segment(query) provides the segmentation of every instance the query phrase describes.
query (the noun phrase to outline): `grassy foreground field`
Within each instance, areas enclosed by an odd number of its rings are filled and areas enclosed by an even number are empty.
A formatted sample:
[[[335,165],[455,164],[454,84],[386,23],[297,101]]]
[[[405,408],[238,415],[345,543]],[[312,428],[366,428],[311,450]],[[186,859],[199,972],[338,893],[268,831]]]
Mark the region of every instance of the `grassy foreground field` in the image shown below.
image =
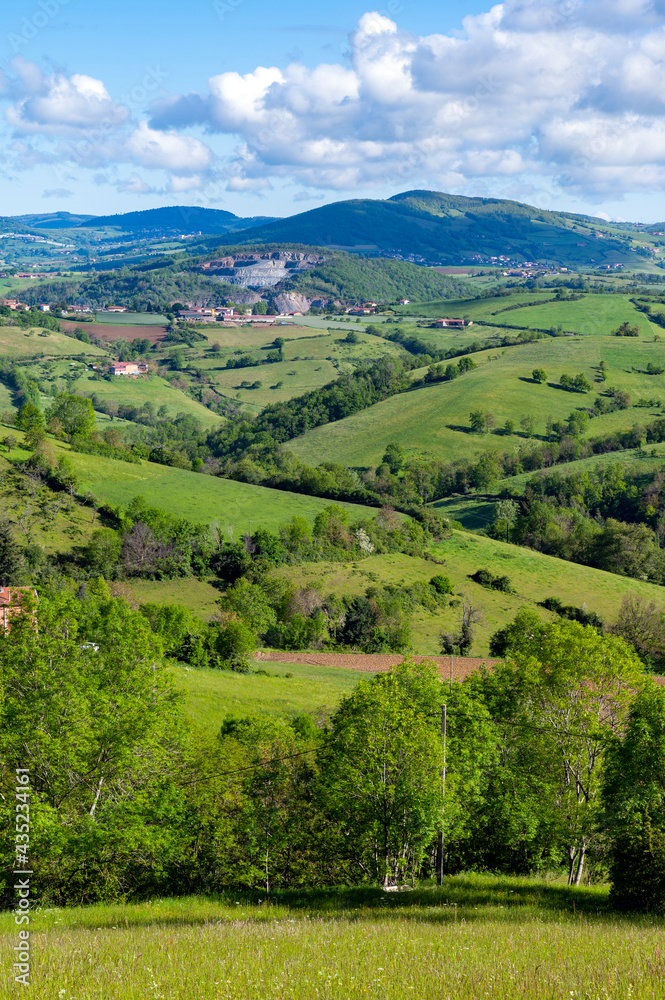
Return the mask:
[[[319,1000],[404,1000],[477,1000],[486,996],[504,1000],[655,1000],[665,998],[665,959],[663,953],[664,920],[650,916],[626,918],[610,913],[605,888],[571,889],[534,879],[481,876],[448,877],[442,887],[387,894],[375,888],[263,894],[227,893],[217,896],[154,900],[136,905],[98,905],[85,908],[37,910],[31,924],[31,981],[28,987],[10,981],[5,996],[53,1000]],[[0,927],[9,951],[18,939],[11,914],[3,914]]]

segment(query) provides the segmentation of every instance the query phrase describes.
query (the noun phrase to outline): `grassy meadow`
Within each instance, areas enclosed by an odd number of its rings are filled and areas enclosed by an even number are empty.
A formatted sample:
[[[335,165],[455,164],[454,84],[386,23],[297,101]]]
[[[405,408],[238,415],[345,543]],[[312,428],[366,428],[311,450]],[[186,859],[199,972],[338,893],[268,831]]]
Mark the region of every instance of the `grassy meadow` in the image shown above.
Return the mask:
[[[638,325],[645,336],[657,334],[661,331],[656,324],[651,324],[645,315],[634,307],[628,294],[589,294],[575,300],[552,301],[556,294],[555,290],[529,292],[519,289],[508,297],[499,296],[475,300],[453,300],[414,305],[405,308],[404,313],[435,318],[441,316],[464,317],[484,324],[493,322],[521,328],[544,329],[560,326],[567,331],[596,336],[609,334],[624,321]],[[482,336],[484,329],[482,325],[476,332],[477,336]],[[519,304],[522,308],[510,308]]]
[[[96,359],[105,355],[105,351],[93,345],[83,344],[76,339],[57,332],[36,327],[27,330],[17,327],[0,326],[0,357],[11,361],[37,357],[70,357],[83,355]]]
[[[562,421],[576,408],[592,406],[594,396],[611,386],[628,390],[634,402],[642,398],[665,401],[665,376],[644,374],[647,363],[662,364],[665,352],[661,343],[639,339],[607,337],[562,337],[545,339],[514,347],[484,351],[472,356],[478,367],[453,381],[428,385],[391,397],[345,419],[316,428],[289,443],[288,448],[304,461],[314,465],[325,454],[326,460],[357,467],[375,466],[380,463],[386,444],[395,440],[410,454],[425,452],[450,460],[477,455],[488,450],[512,450],[525,440],[519,429],[520,419],[527,414],[534,416],[536,436],[544,438],[548,416]],[[588,434],[593,436],[653,420],[662,406],[620,410],[595,418],[589,425]],[[469,413],[476,409],[493,413],[497,428],[492,434],[470,434]],[[565,392],[558,384],[561,374],[574,375],[582,371],[594,388],[588,393]],[[548,384],[536,385],[530,376],[535,367],[547,371]],[[501,430],[506,420],[513,420],[519,432],[508,435]],[[600,383],[598,364],[603,359],[607,366],[607,382]],[[425,374],[421,368],[413,376]]]
[[[244,674],[226,670],[196,669],[183,666],[174,667],[175,684],[186,696],[185,705],[186,713],[195,726],[211,734],[217,733],[225,717],[230,714],[241,716],[259,714],[275,717],[290,717],[303,713],[326,715],[335,708],[341,697],[351,691],[363,676],[356,671],[340,667],[331,667],[288,662],[288,652],[284,652],[284,663],[274,661],[256,662],[253,668],[256,672]]]
[[[412,619],[412,652],[425,655],[439,654],[439,636],[442,631],[451,631],[458,625],[460,597],[466,594],[481,611],[482,619],[474,631],[474,641],[470,656],[488,656],[490,635],[513,619],[520,608],[526,606],[535,610],[546,622],[556,617],[537,605],[548,596],[556,596],[564,603],[587,607],[609,622],[615,619],[625,594],[635,593],[662,605],[662,588],[657,585],[568,562],[535,551],[461,531],[454,531],[451,538],[431,547],[439,563],[402,554],[373,555],[354,563],[315,563],[283,568],[273,571],[301,586],[320,588],[323,594],[354,595],[362,593],[370,586],[392,584],[407,587],[413,583],[427,583],[435,574],[442,573],[449,577],[456,595],[446,607],[433,613],[419,608]],[[513,594],[487,589],[472,581],[469,577],[481,568],[509,577],[515,590]]]
[[[332,503],[326,499],[281,491],[146,462],[136,464],[68,451],[68,458],[81,480],[81,489],[91,491],[96,497],[115,505],[126,506],[134,496],[141,495],[150,503],[194,522],[208,524],[216,520],[224,533],[231,526],[237,538],[248,529],[250,519],[253,528],[260,526],[272,529],[295,516],[301,516],[312,522],[317,513]],[[359,518],[376,512],[374,508],[351,504],[340,505]]]
[[[221,418],[197,401],[193,399],[164,379],[152,374],[145,378],[128,378],[124,376],[116,376],[110,381],[100,377],[90,370],[80,371],[78,379],[73,383],[72,391],[82,395],[96,394],[102,400],[111,403],[135,405],[139,407],[149,402],[157,411],[162,405],[166,406],[169,417],[176,417],[180,412],[194,417],[205,427],[219,426]]]
[[[252,328],[238,327],[215,330],[208,333],[210,344],[218,344],[220,349],[202,351],[197,345],[186,351],[188,364],[195,366],[215,391],[253,413],[272,403],[282,402],[331,382],[339,375],[352,372],[360,364],[385,356],[397,356],[403,353],[397,344],[365,334],[363,327],[353,331],[358,337],[358,343],[347,343],[344,331],[295,327]],[[283,360],[246,368],[226,368],[227,361],[242,353],[260,361],[273,346],[275,337],[283,337],[286,341],[282,350]],[[261,382],[259,389],[241,388],[241,382],[254,383]]]
[[[131,905],[105,904],[67,909],[36,909],[31,918],[31,983],[26,987],[9,979],[4,996],[56,1000],[306,1000],[474,1000],[484,997],[509,1000],[661,1000],[665,997],[664,923],[662,917],[623,917],[610,912],[604,887],[570,889],[552,881],[479,875],[446,877],[442,888],[426,887],[391,894],[373,888],[278,892],[272,894],[233,892],[175,899],[157,899]],[[10,950],[17,939],[12,914],[0,915],[0,932]]]

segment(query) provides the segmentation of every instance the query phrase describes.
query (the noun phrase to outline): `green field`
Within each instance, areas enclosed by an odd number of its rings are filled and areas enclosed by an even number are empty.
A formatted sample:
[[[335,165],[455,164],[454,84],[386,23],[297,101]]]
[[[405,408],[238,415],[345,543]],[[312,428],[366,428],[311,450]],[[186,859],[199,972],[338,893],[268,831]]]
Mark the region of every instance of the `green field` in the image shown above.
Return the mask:
[[[221,394],[258,410],[271,403],[281,402],[319,387],[337,378],[338,372],[330,361],[298,361],[267,363],[257,367],[230,369],[207,369],[211,385]],[[241,382],[247,382],[251,384],[257,381],[261,382],[261,389],[241,388]]]
[[[56,332],[39,328],[31,328],[27,330],[17,327],[0,327],[0,356],[9,360],[37,357],[53,357],[76,356],[99,357],[107,354],[104,350],[92,345],[83,344],[75,339]]]
[[[266,329],[258,330],[241,327],[208,334],[210,341],[220,343],[221,351],[202,353],[195,347],[187,351],[188,363],[202,371],[209,380],[209,385],[222,395],[255,412],[269,404],[284,401],[327,384],[340,375],[354,371],[360,364],[373,361],[382,356],[397,356],[404,353],[398,345],[366,334],[361,330],[356,332],[360,342],[353,344],[346,343],[343,332],[313,331],[304,332],[302,328]],[[266,350],[272,347],[275,336],[284,336],[283,361],[250,367],[226,369],[226,361],[241,353],[246,353],[256,360],[264,359]],[[242,381],[252,384],[259,380],[262,384],[260,389],[240,388]],[[243,339],[246,329],[248,336]],[[282,382],[279,388],[273,387]]]
[[[664,921],[651,915],[624,917],[609,911],[606,887],[570,889],[550,880],[484,875],[447,876],[441,888],[426,887],[388,894],[377,888],[318,890],[297,889],[272,894],[233,892],[123,904],[35,910],[31,920],[31,982],[28,987],[9,980],[4,996],[52,1000],[264,1000],[480,1000],[664,1000],[665,974],[662,953]],[[18,938],[12,913],[0,915],[0,932],[10,953]]]
[[[165,316],[157,314],[144,312],[136,313],[129,312],[125,313],[118,313],[98,312],[94,318],[94,322],[112,325],[147,325],[145,326],[156,325],[163,326],[167,324],[168,320]]]
[[[292,581],[299,586],[320,587],[323,594],[353,595],[362,593],[370,586],[393,584],[406,587],[413,583],[425,583],[440,572],[450,578],[456,596],[468,595],[483,613],[476,630],[471,656],[486,656],[489,652],[489,638],[499,628],[511,621],[521,607],[529,606],[545,620],[553,620],[555,616],[538,606],[538,602],[549,596],[556,596],[564,603],[587,607],[609,622],[615,620],[624,596],[630,593],[638,594],[661,605],[665,605],[664,589],[656,585],[568,562],[525,548],[466,532],[454,531],[451,539],[431,548],[440,564],[401,554],[373,555],[356,563],[318,563],[279,568],[275,573]],[[459,604],[452,603],[435,613],[419,608],[414,614],[412,624],[413,653],[436,656],[440,651],[439,633],[453,630],[459,619]],[[516,592],[509,594],[484,588],[468,577],[483,567],[498,575],[508,575]]]
[[[186,693],[186,714],[196,726],[212,734],[218,733],[226,714],[241,715],[264,714],[274,717],[290,717],[301,713],[328,714],[337,704],[342,696],[350,692],[363,676],[356,671],[338,667],[328,667],[288,662],[288,653],[284,652],[284,663],[269,661],[253,663],[254,670],[265,670],[265,674],[242,674],[230,671],[181,667],[174,668],[176,686]]]
[[[545,436],[547,417],[562,421],[576,407],[592,405],[594,396],[609,386],[628,390],[634,400],[654,397],[665,402],[665,376],[646,375],[632,368],[642,368],[649,362],[663,364],[663,345],[632,338],[598,337],[560,337],[473,355],[478,368],[451,382],[438,383],[395,396],[347,418],[316,428],[287,445],[303,461],[315,465],[324,455],[326,460],[355,467],[377,466],[388,443],[395,440],[408,452],[417,454],[424,451],[449,461],[491,450],[512,450],[525,440],[520,434],[473,434],[469,432],[469,413],[476,408],[494,414],[499,432],[507,418],[518,423],[526,413],[535,418],[536,435]],[[593,436],[653,420],[661,408],[618,410],[590,421],[588,433]],[[561,373],[572,375],[582,371],[594,388],[589,394],[569,393],[557,387]],[[541,386],[532,382],[531,373],[535,367],[546,369],[549,383]],[[597,381],[599,360],[606,360],[608,379],[604,385]]]
[[[253,529],[260,526],[272,529],[295,516],[306,517],[311,523],[318,512],[330,504],[329,500],[251,485],[147,462],[136,464],[67,451],[68,457],[81,479],[81,489],[93,492],[96,497],[116,505],[126,505],[135,495],[142,495],[149,503],[197,523],[209,524],[216,520],[224,533],[229,525],[238,536],[248,530],[250,520]],[[340,505],[359,518],[376,514],[375,509],[353,504]]]
[[[73,386],[73,391],[79,394],[90,395],[95,394],[105,401],[133,405],[139,407],[146,403],[151,403],[156,411],[163,405],[167,407],[168,415],[172,417],[182,413],[195,417],[205,427],[219,426],[221,418],[197,401],[191,398],[159,376],[152,374],[145,378],[130,378],[123,376],[116,376],[110,381],[98,376],[92,370],[81,371],[80,376]]]
[[[624,321],[640,326],[644,336],[660,333],[658,326],[649,322],[645,315],[635,308],[627,294],[588,294],[575,301],[546,301],[554,298],[556,290],[529,292],[518,290],[509,297],[501,297],[473,300],[455,300],[406,306],[404,312],[411,315],[463,317],[489,324],[494,322],[519,328],[548,329],[561,325],[564,330],[596,336],[609,334]],[[480,326],[475,335],[481,338],[484,334],[485,326]],[[515,309],[509,307],[519,303],[528,307]]]

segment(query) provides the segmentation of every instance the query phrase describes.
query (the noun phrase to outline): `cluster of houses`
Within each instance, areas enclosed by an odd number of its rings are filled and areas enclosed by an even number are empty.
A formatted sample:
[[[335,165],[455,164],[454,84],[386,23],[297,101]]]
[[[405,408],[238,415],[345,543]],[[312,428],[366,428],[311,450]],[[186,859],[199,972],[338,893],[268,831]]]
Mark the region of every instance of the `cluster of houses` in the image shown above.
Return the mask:
[[[239,318],[240,314],[235,312],[233,307],[213,307],[207,308],[190,306],[188,309],[180,310],[178,314],[180,320],[189,322],[206,323],[210,323],[217,322],[221,319]]]

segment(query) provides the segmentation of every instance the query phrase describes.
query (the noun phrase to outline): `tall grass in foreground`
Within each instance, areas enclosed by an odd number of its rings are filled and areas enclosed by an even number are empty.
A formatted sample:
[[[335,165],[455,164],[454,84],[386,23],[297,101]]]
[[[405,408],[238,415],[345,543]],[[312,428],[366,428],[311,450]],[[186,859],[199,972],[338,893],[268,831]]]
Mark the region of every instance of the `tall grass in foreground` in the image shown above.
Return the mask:
[[[665,998],[665,922],[648,916],[629,918],[610,913],[605,890],[572,890],[530,879],[501,879],[477,876],[449,878],[443,888],[386,894],[378,890],[278,893],[269,900],[257,893],[161,900],[137,905],[103,905],[67,910],[44,910],[34,914],[32,982],[27,989],[10,981],[4,996],[59,1000],[87,1000],[91,998],[177,1000],[319,1000],[357,998],[464,1000],[492,997],[502,1000],[629,1000]],[[9,952],[16,936],[10,914],[3,914],[0,927]]]

